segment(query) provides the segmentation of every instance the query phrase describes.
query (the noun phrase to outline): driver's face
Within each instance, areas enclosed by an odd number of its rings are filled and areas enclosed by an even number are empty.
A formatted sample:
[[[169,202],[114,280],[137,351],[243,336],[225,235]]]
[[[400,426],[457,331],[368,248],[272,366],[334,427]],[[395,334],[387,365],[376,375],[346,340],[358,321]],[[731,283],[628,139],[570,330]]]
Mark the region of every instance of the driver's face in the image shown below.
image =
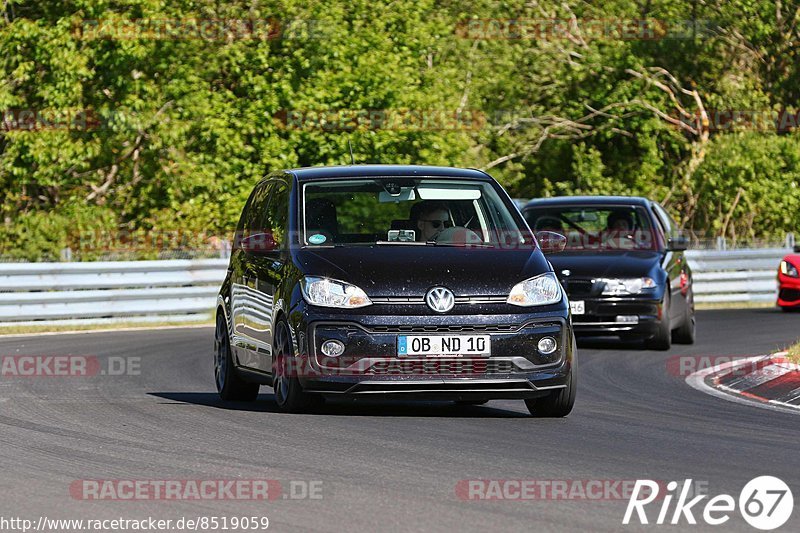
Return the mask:
[[[446,210],[440,209],[428,213],[424,213],[417,223],[418,228],[420,231],[421,241],[427,241],[432,240],[434,236],[445,229],[450,223],[449,214]]]
[[[628,222],[624,219],[619,219],[615,221],[614,221],[611,227],[612,230],[616,230],[627,231],[631,229]]]

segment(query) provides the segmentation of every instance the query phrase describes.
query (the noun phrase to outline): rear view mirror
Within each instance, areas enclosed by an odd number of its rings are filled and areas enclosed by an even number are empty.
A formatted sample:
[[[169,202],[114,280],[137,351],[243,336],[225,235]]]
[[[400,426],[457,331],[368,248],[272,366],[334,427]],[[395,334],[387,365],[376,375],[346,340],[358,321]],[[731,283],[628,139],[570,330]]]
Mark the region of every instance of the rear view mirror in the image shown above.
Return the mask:
[[[567,240],[565,236],[559,233],[548,231],[538,231],[535,235],[541,249],[545,254],[562,252],[565,248],[567,243]]]
[[[667,246],[668,251],[684,251],[688,249],[688,239],[684,236],[675,236],[668,239]]]

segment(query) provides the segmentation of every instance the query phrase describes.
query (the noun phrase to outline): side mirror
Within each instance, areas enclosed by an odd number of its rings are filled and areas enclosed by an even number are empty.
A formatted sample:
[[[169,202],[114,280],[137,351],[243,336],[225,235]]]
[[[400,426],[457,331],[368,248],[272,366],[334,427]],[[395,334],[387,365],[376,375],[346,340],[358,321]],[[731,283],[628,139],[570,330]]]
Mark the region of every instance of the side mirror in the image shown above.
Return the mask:
[[[538,231],[535,235],[543,254],[556,253],[562,252],[566,248],[567,240],[565,236],[561,234],[549,231]]]
[[[800,254],[800,245],[795,245],[793,249],[794,253],[796,253]]]
[[[242,250],[246,252],[256,254],[275,251],[279,249],[280,245],[274,238],[273,234],[269,231],[264,233],[255,233],[241,239],[240,244]]]
[[[668,251],[684,251],[688,249],[688,239],[684,236],[677,236],[667,239],[667,247]]]

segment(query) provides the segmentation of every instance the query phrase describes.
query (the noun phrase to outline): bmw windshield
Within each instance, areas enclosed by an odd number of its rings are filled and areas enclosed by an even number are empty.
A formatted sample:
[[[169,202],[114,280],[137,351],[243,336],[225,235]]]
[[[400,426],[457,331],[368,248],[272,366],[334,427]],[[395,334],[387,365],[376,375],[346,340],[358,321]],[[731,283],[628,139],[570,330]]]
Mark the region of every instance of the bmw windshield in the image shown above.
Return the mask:
[[[511,211],[491,183],[471,180],[424,178],[359,178],[305,183],[302,191],[301,244],[308,247],[382,245],[436,245],[490,247],[513,247],[533,244],[532,236],[519,215]]]
[[[566,252],[587,252],[592,253],[637,250],[658,250],[662,245],[644,208],[633,206],[622,206],[567,205],[555,207],[531,208],[525,211],[525,217],[534,232],[549,231],[561,234],[566,237]]]

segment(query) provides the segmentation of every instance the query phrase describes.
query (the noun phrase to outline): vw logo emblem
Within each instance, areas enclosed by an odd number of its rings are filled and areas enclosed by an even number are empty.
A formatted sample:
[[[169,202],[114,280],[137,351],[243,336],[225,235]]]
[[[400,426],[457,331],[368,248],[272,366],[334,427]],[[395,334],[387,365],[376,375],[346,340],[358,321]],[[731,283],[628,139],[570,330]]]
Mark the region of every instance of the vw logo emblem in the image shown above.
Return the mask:
[[[449,289],[442,287],[435,287],[428,291],[426,295],[426,303],[432,310],[441,313],[445,313],[451,310],[455,304],[454,294]]]
[[[569,276],[571,275],[571,271],[567,269],[563,270],[562,270],[561,274],[564,276]]]

